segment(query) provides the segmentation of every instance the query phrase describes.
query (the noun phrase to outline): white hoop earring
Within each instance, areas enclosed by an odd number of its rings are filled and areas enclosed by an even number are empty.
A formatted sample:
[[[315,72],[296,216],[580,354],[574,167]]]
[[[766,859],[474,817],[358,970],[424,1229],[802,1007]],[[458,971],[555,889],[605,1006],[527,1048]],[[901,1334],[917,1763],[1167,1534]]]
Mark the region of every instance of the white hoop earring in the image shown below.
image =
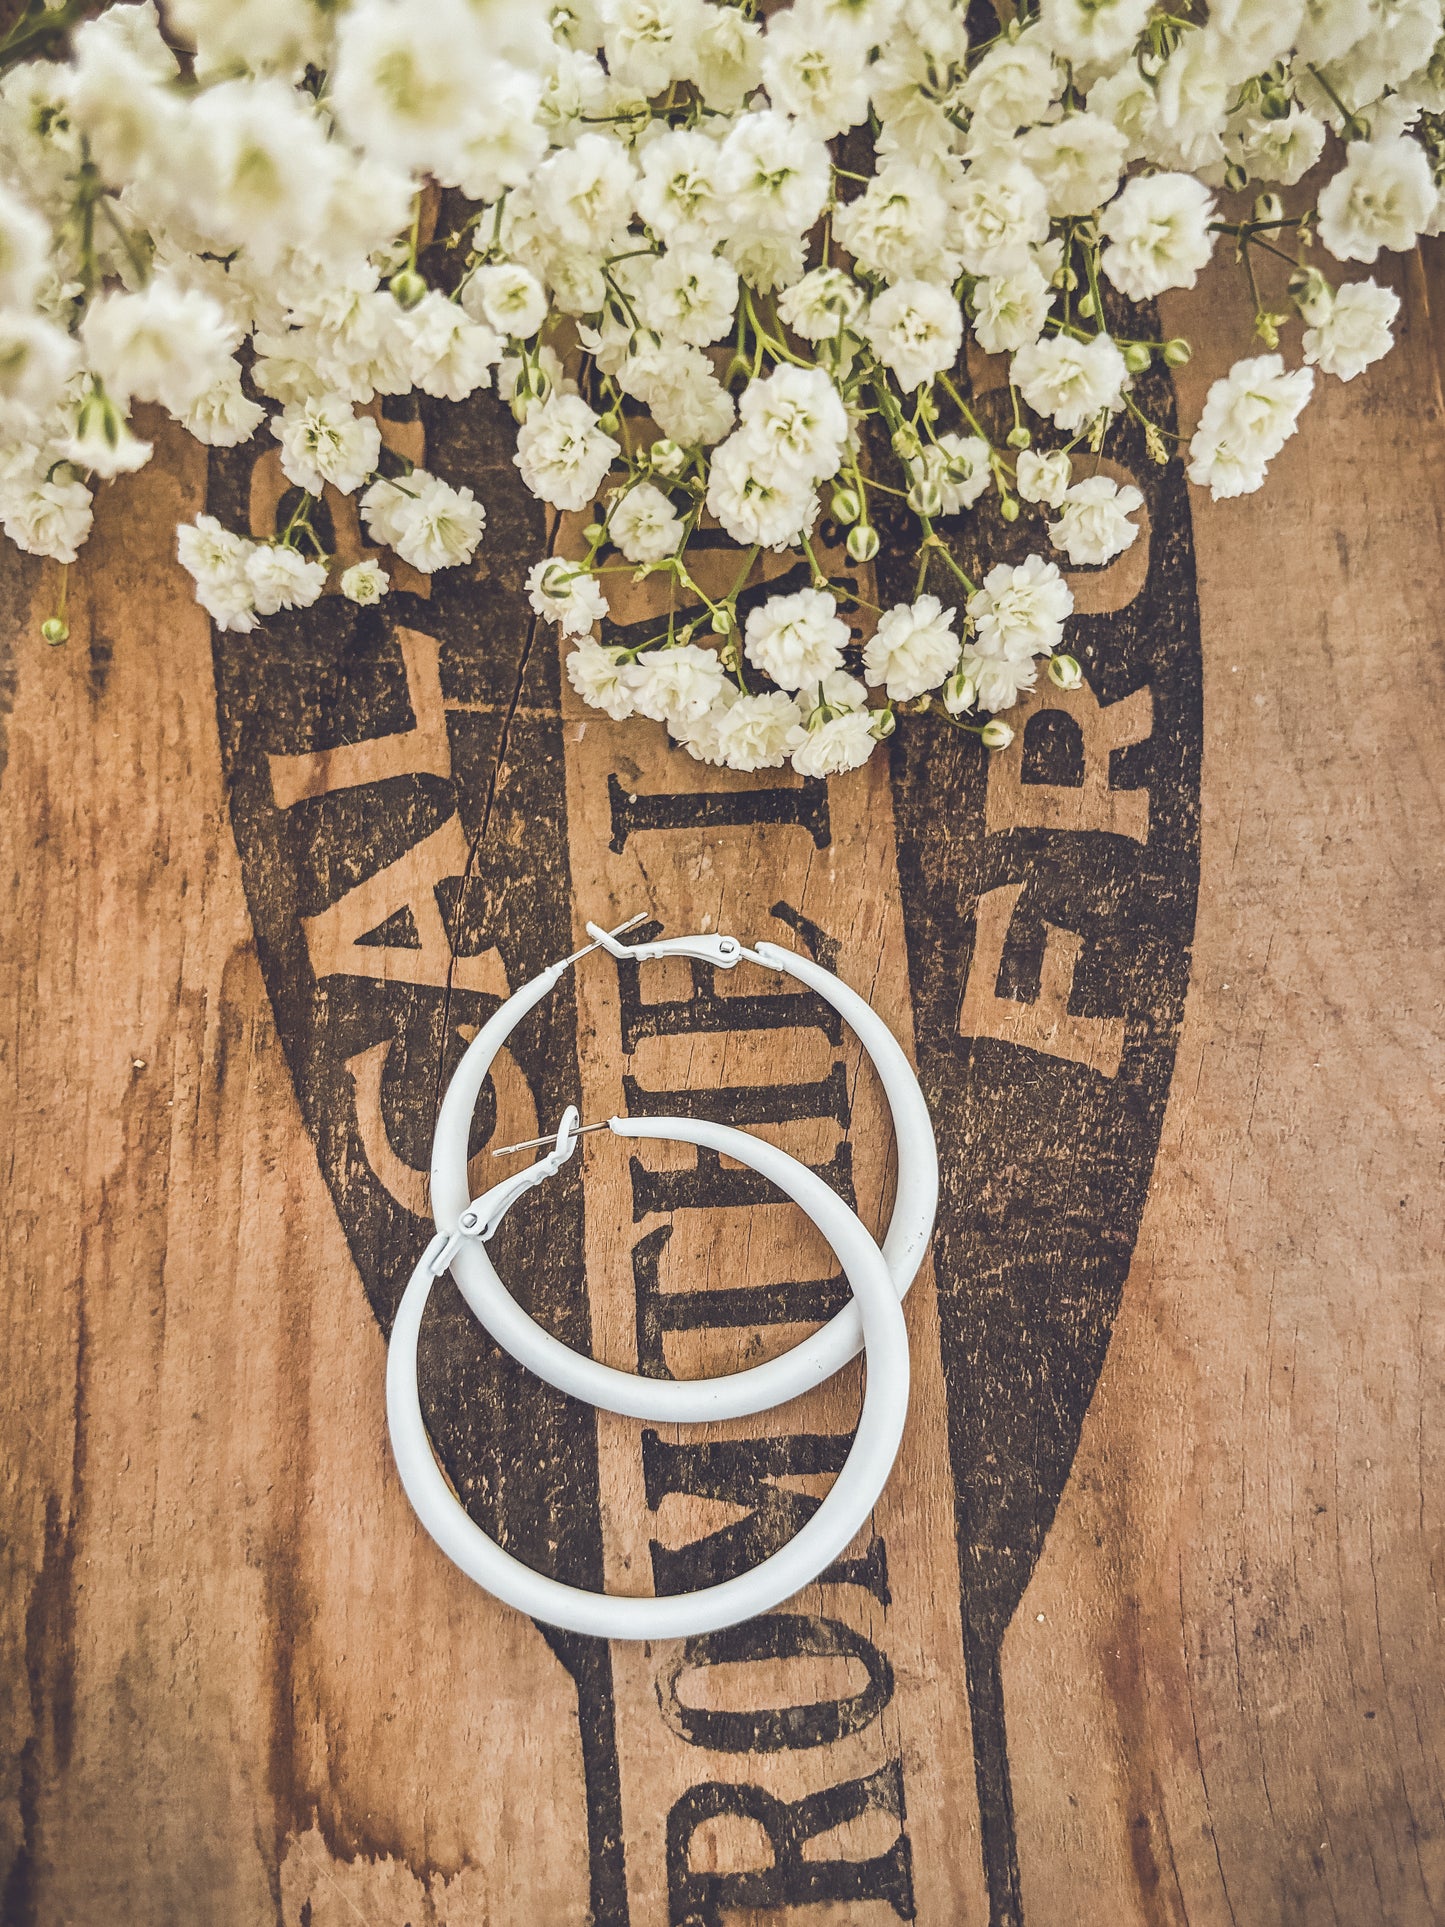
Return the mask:
[[[856,1032],[880,1077],[892,1115],[897,1146],[898,1187],[882,1254],[900,1300],[915,1277],[930,1237],[939,1193],[937,1151],[929,1113],[910,1062],[885,1023],[859,995],[812,961],[766,942],[749,951],[730,935],[700,935],[627,946],[589,922],[591,945],[545,970],[503,1004],[473,1040],[457,1067],[442,1103],[432,1146],[431,1199],[438,1230],[446,1234],[453,1275],[471,1311],[505,1350],[548,1383],[599,1408],[651,1422],[695,1422],[754,1415],[800,1395],[839,1371],[861,1348],[864,1328],[856,1300],[792,1349],[760,1365],[716,1378],[676,1381],[623,1372],[571,1349],[535,1322],[513,1298],[491,1264],[479,1234],[464,1221],[480,1207],[468,1203],[467,1147],[474,1106],[496,1053],[516,1025],[579,957],[598,947],[625,961],[683,956],[730,969],[743,959],[786,973],[821,995]],[[625,1136],[624,1121],[613,1120],[610,1127]],[[686,1136],[678,1120],[672,1135]]]
[[[590,922],[591,945],[548,967],[514,993],[472,1039],[443,1098],[432,1143],[432,1209],[438,1229],[451,1238],[451,1267],[463,1298],[497,1343],[551,1386],[622,1417],[693,1424],[706,1418],[745,1418],[801,1396],[856,1357],[864,1334],[856,1304],[847,1306],[785,1354],[720,1378],[649,1378],[600,1363],[548,1333],[517,1304],[475,1236],[457,1232],[468,1209],[466,1151],[474,1107],[500,1045],[577,959],[599,948],[624,961],[681,956],[729,969],[745,961],[788,974],[824,997],[856,1033],[879,1074],[898,1142],[898,1185],[882,1253],[900,1300],[913,1281],[929,1242],[938,1201],[938,1154],[928,1107],[902,1047],[876,1011],[829,970],[766,941],[749,951],[734,937],[676,937],[629,946]]]
[[[862,1411],[847,1459],[830,1491],[793,1540],[749,1571],[693,1593],[661,1597],[599,1594],[572,1587],[537,1573],[505,1551],[472,1521],[454,1495],[434,1457],[421,1410],[417,1379],[417,1346],[422,1317],[433,1284],[464,1238],[490,1236],[517,1198],[560,1168],[576,1144],[577,1112],[569,1107],[549,1156],[492,1189],[468,1208],[474,1223],[451,1234],[438,1233],[412,1274],[394,1321],[387,1359],[387,1413],[393,1452],[408,1498],[426,1529],[444,1553],[485,1590],[531,1617],[565,1629],[608,1638],[676,1638],[718,1630],[769,1610],[811,1582],[842,1553],[868,1518],[895,1460],[906,1416],[909,1382],[908,1341],[896,1287],[877,1245],[849,1206],[815,1173],[780,1148],[732,1127],[701,1119],[613,1118],[608,1127],[624,1138],[678,1139],[724,1153],[767,1177],[804,1210],[833,1248],[853,1290],[868,1360]]]

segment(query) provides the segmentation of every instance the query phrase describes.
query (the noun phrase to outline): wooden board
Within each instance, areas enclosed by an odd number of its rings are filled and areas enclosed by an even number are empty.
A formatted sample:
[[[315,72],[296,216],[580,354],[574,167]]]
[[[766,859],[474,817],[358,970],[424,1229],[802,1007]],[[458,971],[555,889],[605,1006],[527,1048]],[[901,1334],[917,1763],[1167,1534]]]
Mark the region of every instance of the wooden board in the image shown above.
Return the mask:
[[[8,1181],[0,1888],[5,1922],[682,1926],[745,1923],[1411,1927],[1445,1918],[1440,1625],[1439,1004],[1441,401],[1424,275],[1411,263],[1401,350],[1361,382],[1328,386],[1260,499],[1208,508],[1125,449],[1148,498],[1148,548],[1076,583],[1085,691],[1037,697],[1018,745],[996,759],[913,728],[867,770],[823,787],[705,772],[641,727],[577,709],[519,587],[547,532],[510,471],[507,423],[485,406],[386,423],[388,439],[484,494],[492,526],[470,578],[407,579],[376,613],[335,602],[247,637],[212,637],[171,558],[174,520],[204,505],[263,532],[280,490],[273,457],[203,455],[167,432],[163,460],[103,498],[61,650],[37,641],[54,576],[7,553],[0,1132]],[[945,1198],[933,1259],[908,1301],[917,1386],[903,1458],[867,1535],[808,1593],[743,1632],[646,1648],[547,1634],[477,1594],[418,1532],[388,1459],[381,1403],[385,1327],[426,1232],[424,1166],[439,1084],[497,998],[572,945],[583,920],[638,910],[809,949],[875,1000],[913,1049],[938,1120]],[[522,1555],[574,1581],[642,1592],[722,1576],[794,1531],[846,1450],[857,1372],[790,1408],[706,1436],[591,1417],[498,1358],[448,1289],[423,1333],[423,1396],[445,1464],[469,1508]],[[475,1151],[585,1109],[705,1107],[778,1137],[880,1215],[889,1191],[887,1136],[874,1083],[821,1005],[764,977],[590,960],[518,1036],[479,1115]],[[497,1240],[499,1266],[538,1317],[615,1364],[683,1374],[761,1358],[841,1300],[829,1257],[719,1163],[601,1140]],[[1179,377],[1186,420],[1220,362],[1205,355]]]

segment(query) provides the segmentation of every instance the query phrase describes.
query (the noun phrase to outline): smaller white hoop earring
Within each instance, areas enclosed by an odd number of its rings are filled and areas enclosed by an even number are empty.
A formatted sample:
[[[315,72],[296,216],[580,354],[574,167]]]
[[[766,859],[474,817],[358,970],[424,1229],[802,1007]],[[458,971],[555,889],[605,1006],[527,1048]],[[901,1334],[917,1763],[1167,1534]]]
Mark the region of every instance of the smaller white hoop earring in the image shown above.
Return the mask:
[[[801,1395],[842,1368],[862,1347],[863,1329],[858,1302],[850,1303],[807,1339],[763,1364],[714,1378],[676,1381],[620,1371],[571,1348],[538,1325],[511,1296],[467,1220],[481,1205],[468,1203],[467,1150],[472,1112],[495,1055],[521,1017],[548,993],[581,952],[554,965],[517,991],[491,1018],[465,1052],[442,1101],[433,1141],[431,1195],[437,1229],[448,1233],[449,1262],[468,1307],[501,1346],[546,1382],[596,1407],[651,1422],[699,1422],[754,1415]],[[918,1271],[931,1233],[938,1197],[938,1162],[931,1120],[911,1064],[886,1024],[858,994],[812,961],[765,942],[748,951],[734,937],[715,934],[660,940],[631,947],[589,922],[590,945],[628,962],[682,956],[730,969],[743,960],[791,975],[830,1003],[858,1035],[883,1084],[895,1127],[898,1172],[893,1211],[881,1251],[901,1299]]]
[[[843,1552],[870,1515],[895,1460],[906,1416],[909,1384],[908,1340],[896,1288],[877,1245],[855,1214],[817,1174],[776,1146],[735,1128],[700,1119],[613,1118],[609,1128],[629,1138],[676,1139],[717,1150],[766,1176],[805,1211],[837,1254],[856,1299],[868,1361],[862,1410],[847,1460],[826,1497],[790,1543],[745,1573],[693,1593],[660,1597],[599,1594],[566,1585],[526,1567],[475,1524],[456,1499],[434,1456],[421,1411],[417,1380],[417,1348],[422,1316],[433,1285],[463,1240],[490,1236],[519,1197],[559,1169],[576,1144],[577,1112],[568,1108],[550,1155],[492,1189],[467,1209],[473,1222],[450,1234],[438,1233],[410,1277],[393,1325],[387,1360],[387,1414],[393,1452],[407,1496],[426,1530],[449,1558],[488,1592],[535,1619],[570,1630],[608,1638],[676,1638],[718,1630],[770,1610],[808,1584]]]

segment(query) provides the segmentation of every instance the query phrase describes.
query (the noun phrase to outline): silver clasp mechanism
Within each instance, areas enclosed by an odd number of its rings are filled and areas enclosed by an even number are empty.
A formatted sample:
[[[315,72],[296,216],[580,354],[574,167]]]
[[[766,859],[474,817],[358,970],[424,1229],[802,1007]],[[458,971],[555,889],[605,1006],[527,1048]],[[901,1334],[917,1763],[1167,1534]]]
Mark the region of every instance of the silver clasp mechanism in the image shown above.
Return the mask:
[[[487,1190],[467,1205],[458,1218],[456,1230],[450,1235],[439,1233],[424,1261],[435,1276],[448,1267],[466,1238],[488,1243],[511,1207],[520,1197],[556,1173],[571,1156],[579,1134],[580,1116],[575,1106],[566,1108],[554,1138],[550,1154]]]
[[[646,961],[679,956],[731,970],[743,957],[743,946],[735,937],[713,933],[657,940],[630,945],[620,942],[615,934],[603,931],[596,923],[588,922],[586,928],[594,943],[620,961]]]

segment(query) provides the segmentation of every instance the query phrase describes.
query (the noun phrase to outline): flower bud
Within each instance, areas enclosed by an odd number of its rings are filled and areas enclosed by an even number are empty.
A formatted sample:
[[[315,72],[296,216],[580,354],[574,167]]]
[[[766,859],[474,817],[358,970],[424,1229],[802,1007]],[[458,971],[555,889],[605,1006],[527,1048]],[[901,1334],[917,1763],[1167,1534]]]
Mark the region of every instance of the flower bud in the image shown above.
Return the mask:
[[[40,633],[43,639],[49,646],[57,646],[66,642],[69,638],[70,633],[68,625],[62,617],[54,616],[42,622]]]
[[[896,715],[891,705],[887,705],[875,712],[870,728],[870,733],[879,741],[887,740],[896,730]]]
[[[918,416],[930,425],[938,420],[939,413],[938,404],[930,387],[924,387],[918,393],[916,405]]]
[[[960,669],[953,674],[943,686],[943,705],[951,716],[958,716],[973,708],[977,698],[977,689],[974,680]]]
[[[1171,367],[1179,367],[1187,364],[1192,357],[1192,348],[1187,339],[1176,337],[1165,342],[1162,352],[1165,363]]]
[[[1009,495],[1005,495],[1000,499],[999,510],[1002,519],[1007,523],[1013,523],[1019,518],[1020,508],[1017,499]]]
[[[589,545],[594,546],[601,543],[606,533],[604,526],[600,523],[593,521],[586,526],[582,532],[583,538]]]
[[[834,491],[831,502],[831,511],[834,518],[841,524],[847,525],[856,522],[862,511],[862,506],[858,493],[851,488],[841,487]]]
[[[1256,221],[1273,223],[1283,219],[1283,206],[1279,195],[1273,192],[1264,192],[1257,197],[1254,206],[1254,217]]]
[[[1013,727],[995,717],[984,725],[980,732],[980,741],[989,749],[1005,749],[1013,742],[1015,734]]]
[[[921,443],[917,433],[911,426],[904,424],[895,431],[891,439],[891,446],[894,453],[904,460],[916,458],[921,452]]]
[[[1262,89],[1259,102],[1261,117],[1267,121],[1282,120],[1288,118],[1291,105],[1290,97],[1282,85],[1276,82],[1265,85]]]
[[[414,308],[428,292],[426,283],[412,266],[402,269],[392,276],[388,285],[395,298],[404,309]]]
[[[846,541],[846,552],[854,562],[865,563],[872,561],[877,555],[880,544],[876,530],[868,523],[858,522],[850,529]]]
[[[919,516],[930,518],[941,514],[943,500],[941,487],[936,479],[924,475],[913,482],[907,493],[907,504]]]
[[[1030,449],[1032,442],[1031,431],[1024,425],[1018,423],[1008,434],[1006,440],[1009,447],[1018,450]]]
[[[604,434],[611,435],[615,433],[619,425],[619,417],[616,410],[608,410],[599,417],[598,426]]]
[[[1079,314],[1086,319],[1093,318],[1097,311],[1097,306],[1092,292],[1085,292],[1080,298],[1077,305]]]
[[[714,633],[726,637],[736,631],[736,619],[732,608],[726,604],[720,604],[711,613],[711,625]]]
[[[1224,180],[1226,188],[1233,192],[1241,191],[1248,185],[1248,174],[1244,167],[1237,162],[1231,161],[1226,166]]]
[[[649,451],[652,468],[665,477],[675,477],[686,464],[686,452],[674,441],[664,438],[654,443]]]
[[[1129,371],[1134,374],[1142,373],[1149,368],[1151,360],[1151,350],[1142,342],[1130,342],[1123,347],[1122,353],[1125,364]]]
[[[1049,660],[1047,671],[1050,680],[1061,690],[1074,690],[1081,686],[1083,679],[1082,669],[1076,658],[1066,653],[1058,653]]]

